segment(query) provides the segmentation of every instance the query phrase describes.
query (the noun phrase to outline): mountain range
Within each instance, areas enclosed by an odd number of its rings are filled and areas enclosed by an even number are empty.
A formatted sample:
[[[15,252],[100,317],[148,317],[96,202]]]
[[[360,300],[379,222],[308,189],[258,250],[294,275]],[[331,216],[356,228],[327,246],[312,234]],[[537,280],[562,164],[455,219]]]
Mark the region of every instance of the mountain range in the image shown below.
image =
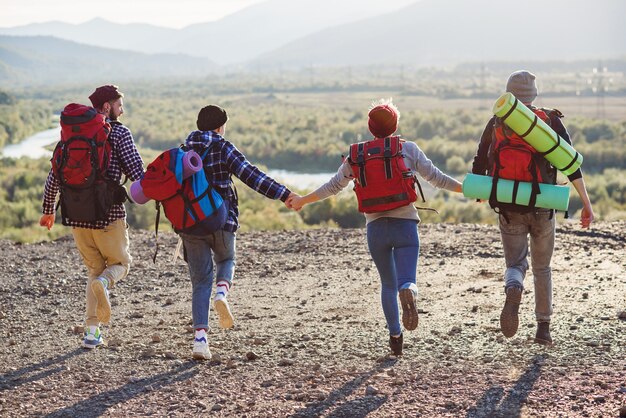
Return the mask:
[[[255,69],[382,65],[453,66],[463,62],[513,61],[566,61],[626,57],[626,26],[621,21],[626,14],[626,0],[527,0],[523,2],[508,0],[423,0],[410,3],[399,9],[387,8],[378,0],[345,1],[329,0],[267,0],[216,21],[196,24],[180,29],[164,28],[146,24],[118,24],[99,19],[79,24],[51,22],[1,29],[0,48],[0,81],[26,77],[35,80],[58,79],[71,68],[80,68],[85,74],[93,76],[114,66],[120,76],[138,75],[142,77],[206,75],[209,70],[219,68]]]

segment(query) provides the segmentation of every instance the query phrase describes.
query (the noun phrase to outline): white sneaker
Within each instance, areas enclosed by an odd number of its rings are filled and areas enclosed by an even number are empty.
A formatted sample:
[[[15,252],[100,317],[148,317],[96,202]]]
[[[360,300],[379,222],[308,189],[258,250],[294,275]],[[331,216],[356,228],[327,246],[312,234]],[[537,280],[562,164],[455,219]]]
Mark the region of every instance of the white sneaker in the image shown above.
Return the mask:
[[[84,348],[93,349],[103,344],[104,342],[99,327],[93,326],[88,326],[86,330],[85,330],[83,342],[82,344]]]
[[[233,327],[234,323],[234,318],[229,308],[228,300],[224,297],[219,297],[219,296],[214,299],[214,308],[218,315],[219,322],[219,326],[224,329],[228,329]]]
[[[194,339],[192,357],[198,360],[208,360],[211,358],[211,354],[208,345],[206,334],[203,330],[202,332],[197,332]]]

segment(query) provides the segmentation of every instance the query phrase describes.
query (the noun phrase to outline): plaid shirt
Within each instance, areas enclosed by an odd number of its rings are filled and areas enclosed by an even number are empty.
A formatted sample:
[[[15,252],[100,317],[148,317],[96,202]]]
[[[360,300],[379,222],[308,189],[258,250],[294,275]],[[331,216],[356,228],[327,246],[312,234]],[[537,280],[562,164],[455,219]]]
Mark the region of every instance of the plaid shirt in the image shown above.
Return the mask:
[[[109,178],[116,182],[120,182],[122,174],[126,175],[130,180],[135,181],[142,178],[144,173],[143,165],[143,161],[138,152],[129,129],[125,126],[118,122],[114,122],[108,121],[112,124],[112,129],[109,137],[111,142],[112,152],[108,173]],[[43,214],[54,214],[60,185],[57,177],[51,168],[45,185],[43,199]],[[110,210],[106,220],[91,222],[82,222],[69,220],[66,224],[71,227],[75,227],[91,229],[102,229],[114,221],[120,219],[125,219],[126,215],[125,209],[123,205],[113,205]]]
[[[252,189],[265,196],[272,199],[278,199],[285,202],[291,193],[289,189],[268,176],[255,166],[251,164],[241,152],[231,143],[212,131],[194,131],[188,136],[185,145],[197,151],[202,156],[208,147],[209,151],[204,160],[205,169],[211,174],[214,186],[221,196],[229,202],[229,214],[227,222],[223,229],[234,233],[239,226],[238,219],[238,203],[236,194],[233,188],[231,175],[234,175]]]

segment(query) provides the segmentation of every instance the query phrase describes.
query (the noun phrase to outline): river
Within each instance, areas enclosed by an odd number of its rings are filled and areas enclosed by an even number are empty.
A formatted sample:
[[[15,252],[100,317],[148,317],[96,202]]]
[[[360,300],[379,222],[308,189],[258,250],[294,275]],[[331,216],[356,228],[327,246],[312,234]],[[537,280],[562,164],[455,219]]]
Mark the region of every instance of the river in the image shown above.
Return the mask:
[[[23,157],[38,158],[51,156],[50,145],[54,144],[59,138],[59,128],[53,128],[38,133],[31,136],[16,144],[7,145],[0,152],[0,157],[19,158]],[[308,173],[297,172],[281,169],[268,169],[267,174],[271,177],[292,188],[303,190],[311,190],[315,189],[329,180],[336,172]],[[424,181],[421,182],[425,195],[428,201],[436,194],[437,190]],[[352,189],[351,184],[342,191],[345,192]]]
[[[0,157],[16,158],[27,157],[32,158],[51,157],[51,151],[50,146],[56,143],[59,139],[60,128],[54,128],[39,132],[31,136],[16,144],[11,144],[4,147],[0,152]],[[267,174],[273,178],[284,183],[289,187],[301,189],[315,189],[330,179],[335,173],[326,172],[324,173],[302,173],[279,169],[268,169]]]

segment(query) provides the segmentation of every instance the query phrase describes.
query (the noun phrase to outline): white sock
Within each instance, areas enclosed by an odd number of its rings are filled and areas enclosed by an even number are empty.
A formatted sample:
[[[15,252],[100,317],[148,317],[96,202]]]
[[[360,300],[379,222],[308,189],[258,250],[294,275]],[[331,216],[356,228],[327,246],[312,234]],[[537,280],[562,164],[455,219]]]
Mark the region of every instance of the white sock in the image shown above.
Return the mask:
[[[207,340],[207,336],[206,331],[205,329],[197,329],[195,332],[195,341],[196,341],[200,342],[204,337],[204,342],[208,341]]]
[[[221,280],[217,282],[215,300],[225,299],[228,295],[229,290],[230,286],[227,280]]]

